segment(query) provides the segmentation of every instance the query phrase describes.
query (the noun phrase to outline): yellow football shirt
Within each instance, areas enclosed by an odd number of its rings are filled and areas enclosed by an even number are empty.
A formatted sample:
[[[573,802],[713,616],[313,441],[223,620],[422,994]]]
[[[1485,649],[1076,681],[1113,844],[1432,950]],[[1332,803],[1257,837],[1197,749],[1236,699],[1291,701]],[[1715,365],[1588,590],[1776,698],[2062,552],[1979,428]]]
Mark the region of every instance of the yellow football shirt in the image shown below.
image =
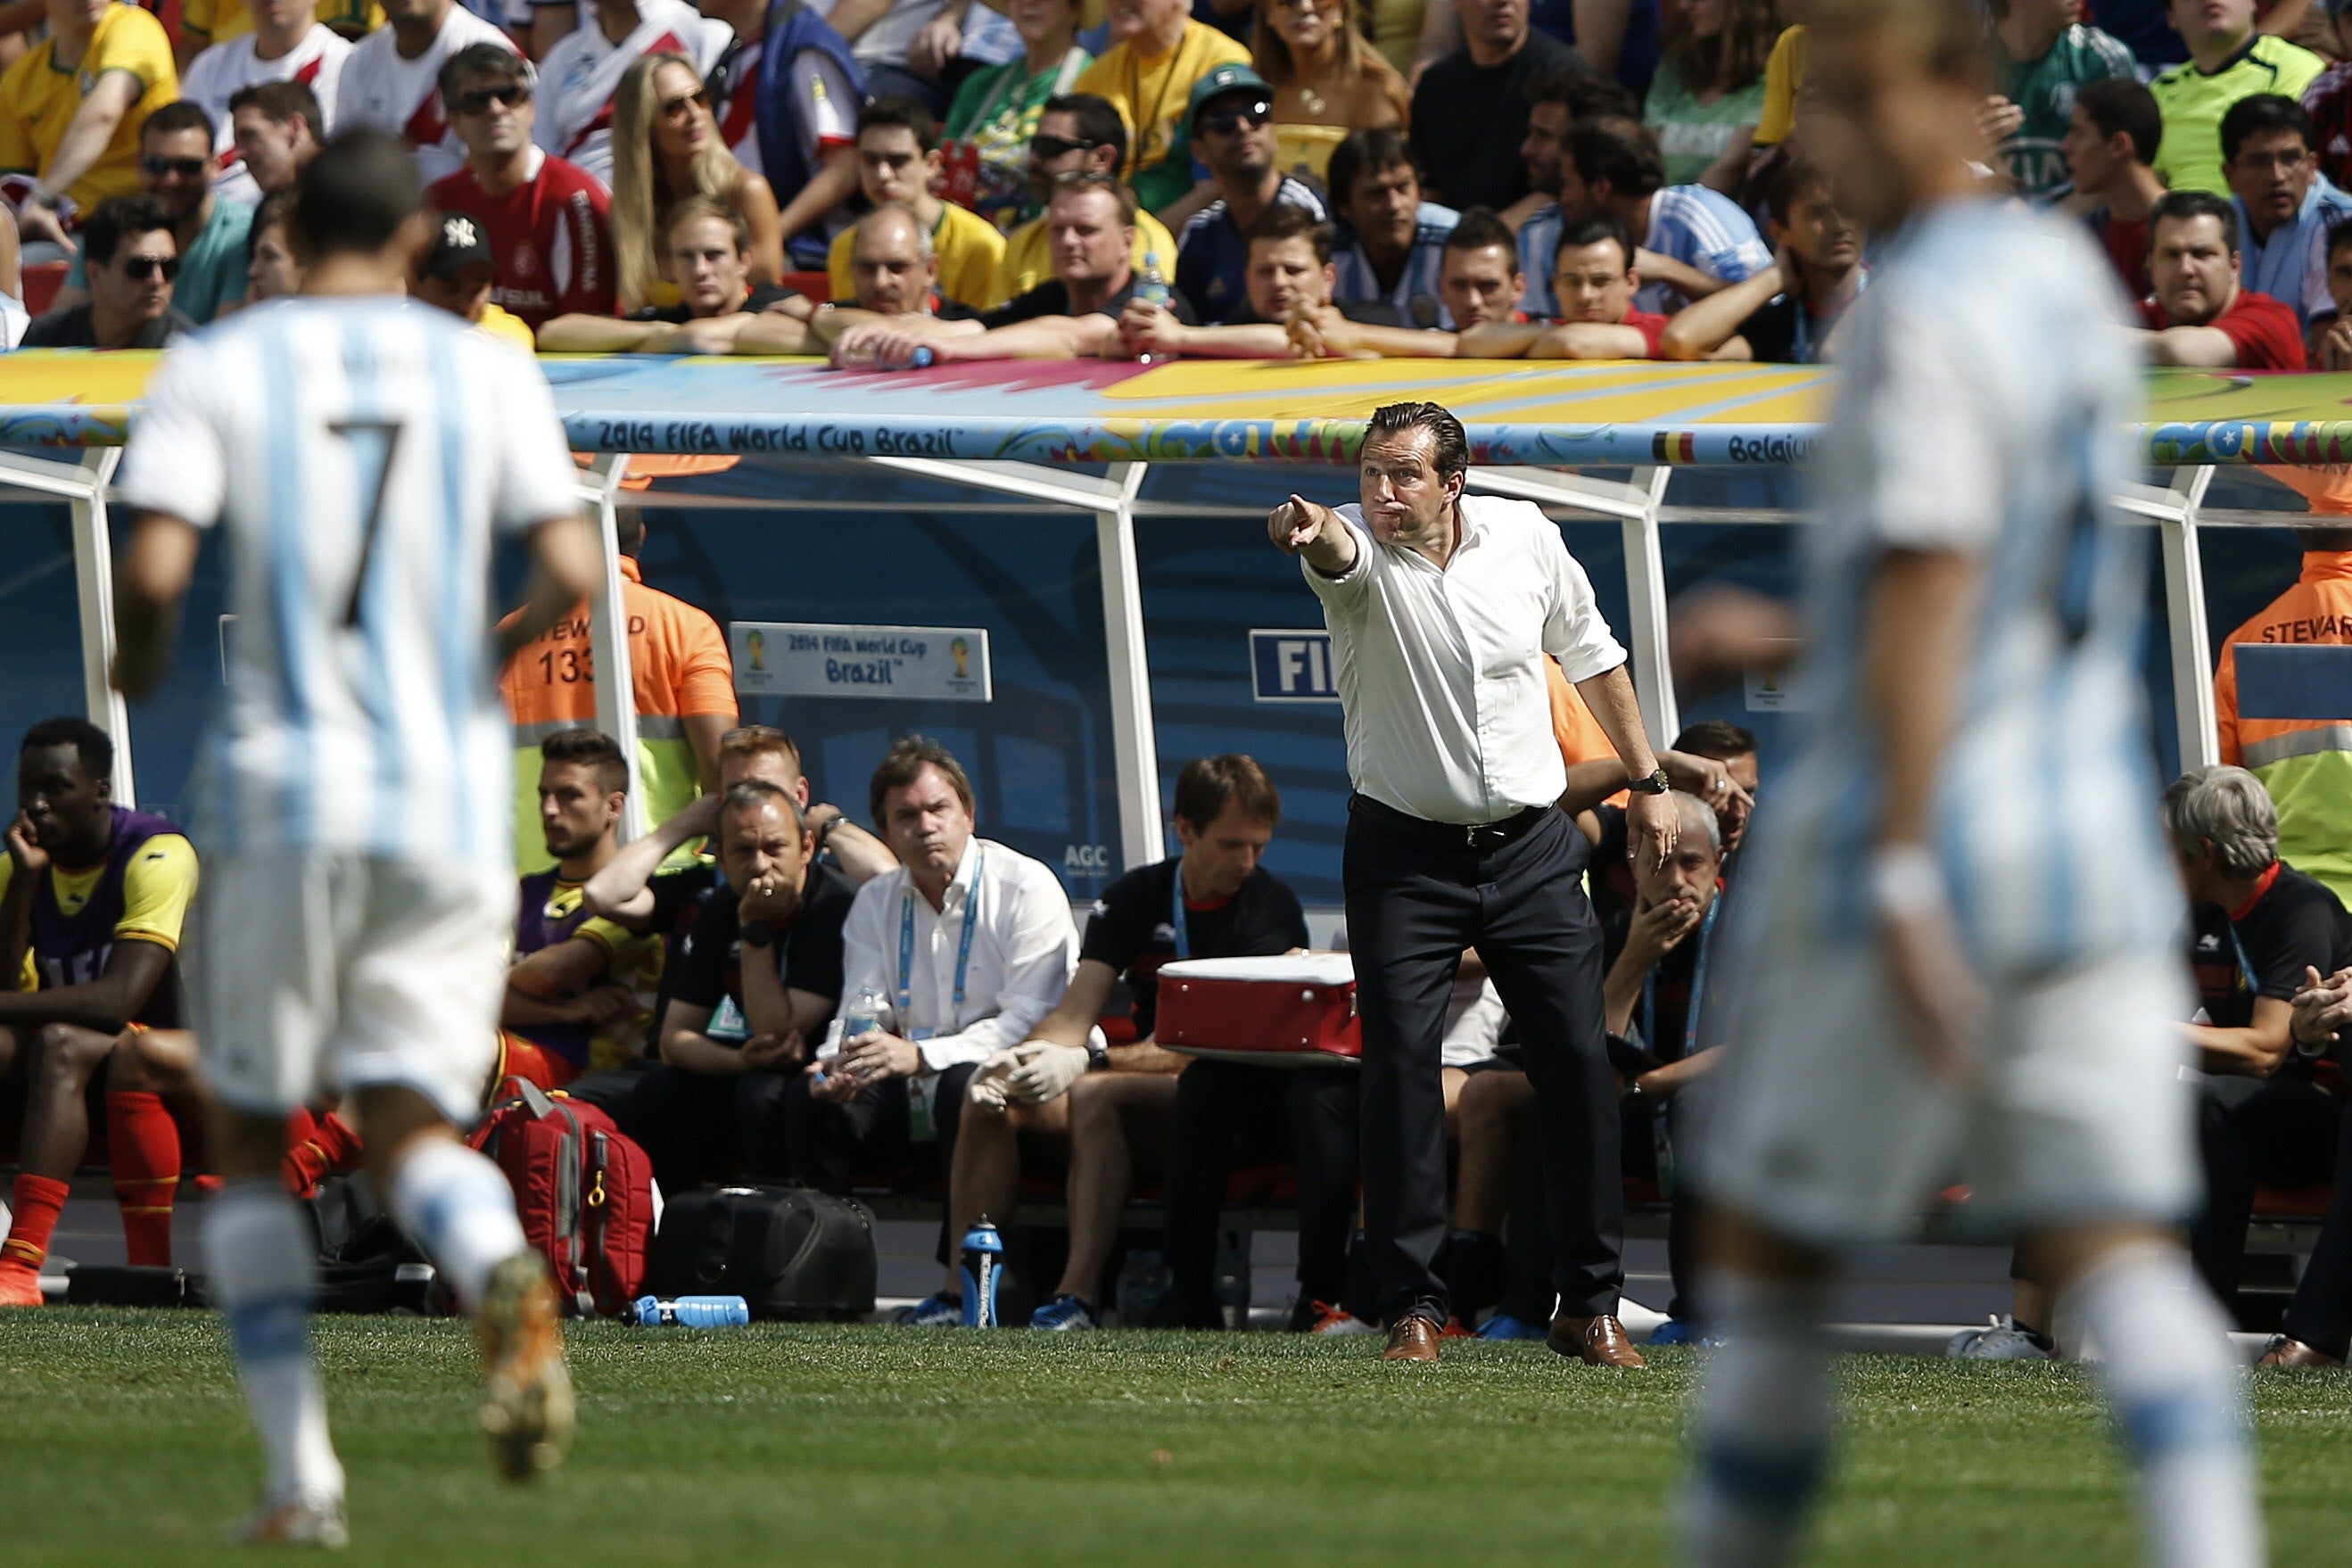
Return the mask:
[[[1005,247],[1005,239],[985,218],[956,204],[943,201],[941,215],[931,234],[938,265],[938,289],[945,299],[976,309],[989,309],[989,293]],[[856,289],[852,259],[856,225],[835,237],[829,247],[827,269],[833,300],[845,305],[855,302]]]
[[[113,927],[113,936],[153,942],[176,952],[199,881],[198,862],[189,839],[178,833],[158,833],[144,843],[124,868],[122,875],[123,912]],[[103,858],[97,864],[77,872],[50,868],[52,889],[59,911],[69,917],[79,911],[100,887],[109,864]],[[39,988],[39,971],[34,956],[28,950],[21,974],[14,978],[13,988],[29,992]],[[13,876],[14,860],[0,855],[0,898],[5,896]]]
[[[1154,212],[1171,205],[1193,188],[1192,155],[1184,119],[1192,89],[1202,78],[1222,64],[1250,65],[1249,50],[1229,35],[1196,21],[1189,21],[1178,47],[1154,60],[1142,58],[1128,42],[1112,46],[1080,76],[1073,90],[1104,97],[1115,106],[1128,124],[1130,140],[1127,162],[1120,173],[1135,188],[1142,206]]]
[[[1777,39],[1768,59],[1764,81],[1764,102],[1753,141],[1758,147],[1775,146],[1787,139],[1794,130],[1797,100],[1802,86],[1808,54],[1808,33],[1804,25],[1787,26]]]
[[[121,70],[137,79],[141,91],[98,160],[67,194],[84,214],[109,197],[140,191],[139,150],[142,128],[152,110],[180,97],[170,39],[156,17],[134,5],[109,5],[99,21],[79,68],[64,68],[55,62],[56,38],[45,39],[0,75],[0,171],[37,174],[47,166],[84,101],[106,73]]]
[[[255,23],[247,0],[184,0],[182,26],[187,34],[208,44],[221,43],[253,31]],[[376,0],[319,0],[314,10],[314,19],[352,41],[383,25],[385,16]]]

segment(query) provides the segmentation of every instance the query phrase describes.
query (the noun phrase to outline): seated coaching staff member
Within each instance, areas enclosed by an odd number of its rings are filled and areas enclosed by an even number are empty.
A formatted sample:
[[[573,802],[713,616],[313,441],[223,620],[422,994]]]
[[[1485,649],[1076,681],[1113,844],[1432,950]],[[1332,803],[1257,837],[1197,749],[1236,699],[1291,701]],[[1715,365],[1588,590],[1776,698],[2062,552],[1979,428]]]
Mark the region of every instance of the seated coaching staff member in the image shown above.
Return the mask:
[[[722,797],[718,816],[722,888],[706,899],[669,973],[658,1065],[645,1071],[615,1120],[649,1152],[664,1190],[673,1192],[727,1176],[733,1163],[751,1174],[781,1174],[787,1169],[778,1106],[835,1012],[843,984],[843,930],[854,896],[849,881],[815,858],[816,834],[793,794],[763,778],[735,784]]]
[[[1268,516],[1271,541],[1299,557],[1334,638],[1352,786],[1343,877],[1362,1020],[1363,1193],[1369,1250],[1391,1360],[1435,1360],[1449,1299],[1431,1263],[1446,1233],[1446,1156],[1440,1056],[1445,1007],[1465,948],[1476,946],[1518,1030],[1537,1097],[1555,1236],[1559,1307],[1549,1341],[1557,1351],[1604,1365],[1642,1366],[1615,1316],[1622,1277],[1622,1211],[1617,1096],[1605,1055],[1598,928],[1580,885],[1588,847],[1555,804],[1568,783],[1552,730],[1543,655],[1556,657],[1635,780],[1628,823],[1640,853],[1660,858],[1673,850],[1677,825],[1616,643],[1556,527],[1531,503],[1465,495],[1469,447],[1461,424],[1442,406],[1416,402],[1376,409],[1362,447],[1361,505],[1333,510],[1295,497]]]

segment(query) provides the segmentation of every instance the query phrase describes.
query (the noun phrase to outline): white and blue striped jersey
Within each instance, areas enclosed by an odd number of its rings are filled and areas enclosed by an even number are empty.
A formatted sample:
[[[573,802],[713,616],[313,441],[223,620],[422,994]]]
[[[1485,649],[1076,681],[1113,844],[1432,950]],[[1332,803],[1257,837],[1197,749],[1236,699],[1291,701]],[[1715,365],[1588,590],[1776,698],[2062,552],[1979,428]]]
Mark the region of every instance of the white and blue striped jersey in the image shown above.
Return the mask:
[[[511,862],[510,731],[496,687],[489,596],[492,536],[579,512],[575,476],[546,380],[526,357],[444,311],[396,299],[292,298],[242,311],[170,349],[147,388],[117,484],[121,502],[226,531],[233,612],[226,711],[205,745],[197,795],[205,840],[228,853],[322,851],[431,861]]]
[[[2182,900],[2156,829],[2152,744],[2137,663],[2147,590],[2143,531],[2121,522],[2114,500],[2138,466],[2128,426],[2138,412],[2139,382],[2112,271],[2081,226],[2003,203],[1970,200],[1934,208],[1896,238],[1844,326],[1834,410],[1815,454],[1816,519],[1804,542],[1810,651],[1795,691],[1811,732],[1758,823],[1760,895],[1746,901],[1830,944],[1872,935],[1866,865],[1877,835],[1883,777],[1864,698],[1863,621],[1876,565],[1887,550],[1958,551],[1982,569],[1975,630],[1934,804],[1935,845],[1969,951],[1989,978],[2020,978],[2094,957],[2164,949],[2177,926]]]
[[[1444,242],[1459,220],[1458,212],[1437,204],[1423,201],[1418,207],[1414,235],[1395,285],[1384,289],[1360,240],[1352,240],[1334,257],[1333,304],[1339,306],[1382,304],[1393,309],[1402,326],[1451,330],[1454,326],[1440,289]]]
[[[1741,282],[1772,264],[1772,256],[1748,215],[1730,199],[1706,186],[1684,185],[1661,188],[1652,198],[1647,233],[1634,237],[1638,247],[1685,264],[1725,283]],[[1519,233],[1519,258],[1526,282],[1520,309],[1532,317],[1552,318],[1559,314],[1553,280],[1563,214],[1555,202],[1531,215]],[[1669,315],[1689,302],[1679,291],[1657,282],[1644,282],[1634,296],[1633,310]]]

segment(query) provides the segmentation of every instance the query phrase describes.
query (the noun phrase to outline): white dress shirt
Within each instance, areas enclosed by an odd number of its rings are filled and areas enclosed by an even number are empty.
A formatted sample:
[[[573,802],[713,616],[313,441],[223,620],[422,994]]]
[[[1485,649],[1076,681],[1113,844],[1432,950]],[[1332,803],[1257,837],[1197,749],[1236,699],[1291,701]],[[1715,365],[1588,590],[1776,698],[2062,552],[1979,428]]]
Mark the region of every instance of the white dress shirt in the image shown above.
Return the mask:
[[[1459,501],[1462,539],[1444,570],[1415,551],[1377,542],[1355,504],[1338,509],[1358,545],[1356,562],[1340,577],[1327,577],[1301,556],[1301,571],[1321,600],[1333,643],[1351,784],[1358,793],[1424,820],[1467,825],[1492,823],[1556,801],[1567,786],[1565,770],[1554,734],[1542,655],[1553,654],[1572,683],[1622,666],[1627,657],[1600,614],[1587,574],[1566,550],[1558,527],[1532,502],[1465,494]]]
[[[1061,999],[1076,966],[1079,943],[1066,891],[1046,866],[998,843],[975,837],[970,841],[940,910],[934,910],[903,866],[860,887],[845,926],[845,1005],[869,985],[883,996],[882,1027],[906,1039],[929,1032],[919,1042],[925,1077],[1022,1043]],[[961,1008],[953,1000],[966,918],[975,919]],[[913,910],[912,973],[902,976],[899,959],[906,910]],[[898,1005],[902,985],[910,995],[903,1017]]]

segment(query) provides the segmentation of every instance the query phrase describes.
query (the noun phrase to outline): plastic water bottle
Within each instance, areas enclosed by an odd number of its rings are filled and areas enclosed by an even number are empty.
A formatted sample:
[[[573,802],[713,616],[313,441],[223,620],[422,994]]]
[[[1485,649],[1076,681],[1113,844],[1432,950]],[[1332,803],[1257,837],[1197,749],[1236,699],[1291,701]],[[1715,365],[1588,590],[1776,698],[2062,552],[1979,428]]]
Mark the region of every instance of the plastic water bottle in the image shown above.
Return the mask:
[[[743,1296],[722,1294],[685,1295],[667,1301],[650,1295],[635,1300],[624,1320],[634,1326],[676,1326],[694,1328],[714,1328],[744,1326],[751,1321],[747,1302]]]
[[[1172,1291],[1172,1276],[1160,1250],[1130,1250],[1120,1272],[1115,1296],[1121,1327],[1134,1328],[1163,1327],[1167,1324],[1169,1301]]]
[[[878,1031],[884,1001],[881,994],[875,986],[863,987],[844,1018],[841,1041],[845,1044],[853,1042],[866,1035]]]
[[[910,357],[910,368],[920,370],[930,368],[935,362],[936,357],[933,349],[927,345],[917,347]]]
[[[961,1321],[963,1327],[992,1328],[998,1326],[998,1303],[1003,1241],[997,1228],[983,1215],[962,1238],[961,1262],[962,1310]]]
[[[1143,270],[1135,286],[1133,297],[1162,309],[1169,308],[1172,300],[1172,290],[1160,267],[1159,256],[1156,249],[1146,252]]]

